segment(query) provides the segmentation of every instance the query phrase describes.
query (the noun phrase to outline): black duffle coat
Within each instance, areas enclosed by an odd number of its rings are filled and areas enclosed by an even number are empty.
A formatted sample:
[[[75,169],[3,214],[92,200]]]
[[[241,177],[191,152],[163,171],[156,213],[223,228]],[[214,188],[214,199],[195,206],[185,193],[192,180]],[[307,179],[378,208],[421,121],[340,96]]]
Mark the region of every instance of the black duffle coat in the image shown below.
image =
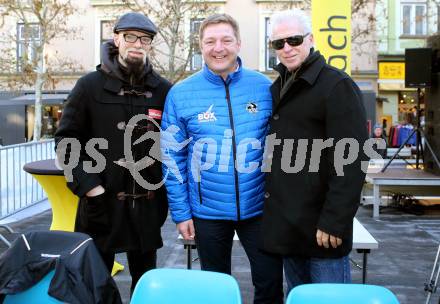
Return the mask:
[[[361,169],[361,161],[368,160],[363,152],[363,144],[368,137],[366,125],[366,117],[360,90],[348,75],[326,64],[322,55],[313,51],[294,76],[285,77],[287,70],[281,63],[278,67],[280,75],[271,88],[273,99],[273,113],[270,122],[270,133],[283,141],[279,145],[275,145],[273,152],[268,155],[272,161],[271,170],[267,175],[262,231],[264,249],[273,253],[309,257],[336,258],[348,254],[352,248],[352,221],[358,207],[365,174]],[[319,167],[310,171],[310,164],[316,165],[316,161],[310,161],[313,139],[327,139],[334,138],[334,144],[343,138],[353,138],[360,144],[360,153],[354,162],[343,167],[344,176],[337,176],[334,166],[334,146],[324,149],[319,160]],[[318,229],[343,239],[343,244],[335,250],[317,246],[316,235]],[[298,172],[290,170],[301,157],[297,156],[297,146],[300,139],[308,141],[304,167]],[[288,87],[280,93],[286,82]],[[294,81],[288,81],[289,77],[294,77]]]
[[[119,252],[131,250],[150,251],[159,248],[163,245],[160,230],[167,216],[168,206],[164,187],[154,190],[146,189],[135,180],[127,167],[149,155],[154,159],[157,153],[150,153],[153,148],[158,152],[159,143],[150,138],[134,145],[135,140],[150,131],[159,132],[160,120],[166,96],[171,86],[169,82],[160,76],[147,64],[142,80],[135,84],[122,74],[115,57],[104,58],[104,63],[98,66],[96,71],[88,74],[78,80],[67,100],[56,136],[57,145],[62,138],[73,138],[78,139],[82,147],[80,160],[77,167],[73,170],[73,181],[66,184],[80,199],[76,220],[75,230],[91,235],[100,250],[104,252]],[[83,166],[85,161],[92,161],[93,166],[97,164],[84,149],[91,138],[102,138],[107,141],[108,147],[94,147],[105,159],[105,169],[99,173],[86,173]],[[158,184],[162,179],[161,163],[156,159],[152,165],[139,171],[144,181],[153,184]],[[101,184],[106,189],[101,205],[89,204],[85,193]],[[157,125],[144,118],[133,128],[128,121],[137,114],[146,114],[157,122]],[[127,159],[124,150],[124,133],[131,130],[133,132],[127,143],[132,156]],[[138,195],[137,199],[131,196]]]

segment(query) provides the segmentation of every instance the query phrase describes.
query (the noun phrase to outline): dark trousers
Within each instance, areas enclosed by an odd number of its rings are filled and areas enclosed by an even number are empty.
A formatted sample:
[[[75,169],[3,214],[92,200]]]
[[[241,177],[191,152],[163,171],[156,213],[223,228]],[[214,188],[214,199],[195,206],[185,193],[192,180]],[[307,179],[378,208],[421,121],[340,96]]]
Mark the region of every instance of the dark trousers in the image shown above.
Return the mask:
[[[283,270],[282,257],[269,254],[258,249],[260,234],[261,216],[250,219],[241,221],[211,220],[206,220],[198,218],[193,218],[195,229],[197,250],[199,255],[202,270],[212,271],[231,274],[231,254],[233,242],[234,230],[236,231],[242,245],[250,261],[252,280],[255,289],[254,296],[254,304],[259,304],[263,303],[272,304],[283,303]]]
[[[141,276],[146,272],[152,269],[156,268],[156,250],[148,251],[149,252],[142,253],[138,251],[127,251],[127,258],[129,267],[129,271],[132,278],[132,281],[130,290],[130,294],[132,294],[137,283]],[[114,263],[115,255],[114,253],[100,253],[108,270],[111,272]]]

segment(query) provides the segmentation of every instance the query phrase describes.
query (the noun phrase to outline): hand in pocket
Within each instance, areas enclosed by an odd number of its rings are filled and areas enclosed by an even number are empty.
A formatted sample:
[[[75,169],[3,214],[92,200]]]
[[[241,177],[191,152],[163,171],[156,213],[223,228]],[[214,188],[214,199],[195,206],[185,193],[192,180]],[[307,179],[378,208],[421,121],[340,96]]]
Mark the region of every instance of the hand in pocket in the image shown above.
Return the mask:
[[[108,213],[108,208],[106,198],[106,192],[97,196],[91,197],[87,197],[86,207],[87,213],[87,226],[89,231],[99,233],[108,232],[110,229],[110,221]]]

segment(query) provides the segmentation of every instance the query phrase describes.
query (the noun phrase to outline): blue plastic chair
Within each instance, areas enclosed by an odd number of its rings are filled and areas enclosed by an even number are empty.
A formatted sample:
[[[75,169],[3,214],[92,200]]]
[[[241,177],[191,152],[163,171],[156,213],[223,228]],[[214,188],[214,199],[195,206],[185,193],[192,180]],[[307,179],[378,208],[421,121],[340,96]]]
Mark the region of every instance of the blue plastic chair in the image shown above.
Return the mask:
[[[321,283],[317,284],[307,284],[298,286],[292,289],[289,294],[287,299],[286,304],[327,304],[331,303],[344,304],[399,304],[399,302],[393,293],[389,290],[383,287],[374,285],[354,284],[342,284]]]
[[[22,292],[12,295],[8,295],[5,297],[4,304],[26,304],[30,303],[35,304],[57,304],[64,303],[52,297],[48,294],[49,286],[54,274],[54,270],[50,272],[42,279],[36,284],[28,289]]]
[[[226,274],[206,271],[181,269],[155,269],[145,273],[138,282],[133,293],[131,304],[149,303],[172,304],[226,304],[242,304],[239,287],[237,281],[231,276]]]

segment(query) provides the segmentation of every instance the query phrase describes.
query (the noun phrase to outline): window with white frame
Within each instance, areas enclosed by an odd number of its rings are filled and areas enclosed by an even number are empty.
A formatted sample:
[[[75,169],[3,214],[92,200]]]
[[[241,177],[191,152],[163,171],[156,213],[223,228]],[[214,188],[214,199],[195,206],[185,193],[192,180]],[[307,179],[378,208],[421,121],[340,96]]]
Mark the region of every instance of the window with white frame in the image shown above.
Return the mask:
[[[100,48],[102,47],[103,43],[107,42],[108,40],[112,40],[113,38],[113,28],[116,21],[117,20],[101,20],[100,25]],[[99,49],[100,58],[100,62],[102,60],[101,55],[102,57],[101,50],[101,49]]]
[[[401,3],[401,35],[427,35],[427,8],[426,3]]]
[[[28,63],[31,64],[36,60],[36,48],[40,45],[41,41],[41,36],[40,25],[37,23],[32,23],[26,24],[22,23],[18,23],[17,26],[17,70],[20,71],[22,70],[24,64]]]
[[[100,38],[101,44],[109,40],[113,39],[113,28],[116,21],[114,20],[102,20],[101,23],[101,29]]]
[[[203,20],[203,18],[193,18],[190,22],[190,26],[191,46],[190,44],[191,50],[191,55],[192,53],[190,69],[193,70],[197,70],[201,69],[203,64],[203,60],[201,52],[199,45],[199,32],[200,26]]]
[[[265,69],[267,70],[271,70],[278,64],[278,60],[274,49],[270,47],[269,43],[270,39],[270,18],[266,16],[265,21],[265,41],[264,39],[265,47]]]

